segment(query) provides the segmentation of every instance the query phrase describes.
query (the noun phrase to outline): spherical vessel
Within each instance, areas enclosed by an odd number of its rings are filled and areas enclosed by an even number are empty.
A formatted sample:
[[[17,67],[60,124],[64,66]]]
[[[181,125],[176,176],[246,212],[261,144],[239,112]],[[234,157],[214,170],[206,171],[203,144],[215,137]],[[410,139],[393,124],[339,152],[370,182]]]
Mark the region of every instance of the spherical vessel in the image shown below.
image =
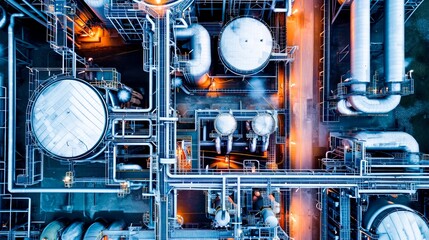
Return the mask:
[[[253,118],[252,123],[252,128],[255,133],[260,136],[265,136],[270,134],[274,132],[276,128],[276,122],[274,118],[271,114],[265,113],[261,113],[263,114],[259,114]]]
[[[31,107],[31,117],[30,121],[31,129],[35,139],[40,147],[48,153],[57,158],[64,159],[75,159],[86,155],[96,148],[104,137],[107,126],[107,107],[105,102],[97,90],[84,81],[73,79],[63,79],[52,82],[39,91]]]
[[[222,61],[227,68],[236,74],[247,75],[255,74],[263,69],[268,64],[273,47],[273,38],[271,32],[266,24],[256,19],[249,17],[240,17],[242,18],[237,18],[228,23],[221,32],[219,38],[219,48],[218,46],[219,55]]]
[[[216,132],[222,136],[227,136],[231,134],[236,130],[237,126],[237,122],[233,115],[229,113],[220,113],[216,118],[214,122],[214,125]]]

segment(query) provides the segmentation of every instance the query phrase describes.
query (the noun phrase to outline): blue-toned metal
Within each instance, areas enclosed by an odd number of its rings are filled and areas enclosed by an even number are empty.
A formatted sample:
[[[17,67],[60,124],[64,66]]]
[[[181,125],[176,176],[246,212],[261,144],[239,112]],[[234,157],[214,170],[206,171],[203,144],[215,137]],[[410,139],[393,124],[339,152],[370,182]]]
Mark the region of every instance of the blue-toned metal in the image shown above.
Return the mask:
[[[102,140],[105,134],[107,126],[107,107],[104,100],[95,88],[80,80],[74,79],[61,79],[53,82],[43,88],[36,97],[32,106],[30,123],[35,138],[38,143],[44,150],[58,158],[75,159],[86,155],[96,148]]]
[[[268,26],[262,22],[254,18],[248,17],[241,17],[228,22],[220,34],[218,49],[220,58],[227,68],[236,74],[247,75],[255,74],[264,69],[269,62],[273,48],[273,36]]]

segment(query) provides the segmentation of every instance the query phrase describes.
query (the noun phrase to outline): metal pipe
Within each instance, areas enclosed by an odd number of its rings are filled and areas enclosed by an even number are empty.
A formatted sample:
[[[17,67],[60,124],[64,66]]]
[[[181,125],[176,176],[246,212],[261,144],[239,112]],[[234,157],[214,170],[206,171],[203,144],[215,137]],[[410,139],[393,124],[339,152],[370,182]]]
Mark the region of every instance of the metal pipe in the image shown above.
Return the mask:
[[[221,140],[220,136],[217,136],[215,140],[215,145],[217,154],[221,154]]]
[[[196,84],[201,84],[207,79],[201,79],[203,75],[209,71],[211,64],[211,41],[210,36],[208,32],[202,25],[196,24],[191,24],[188,28],[184,29],[174,29],[175,37],[180,40],[191,39],[192,51],[192,59],[187,61],[189,72],[194,78]]]
[[[227,198],[226,193],[226,177],[223,177],[222,180],[222,211],[226,211],[226,196]]]
[[[24,8],[14,0],[6,0],[6,2],[7,2],[13,6],[15,8],[23,13],[27,15],[36,21],[41,24],[45,27],[47,27],[47,22],[40,19],[36,16]]]
[[[344,100],[339,101],[337,107],[338,111],[344,115],[356,115],[362,113],[387,113],[393,110],[400,102],[401,96],[397,94],[401,89],[401,83],[404,78],[404,13],[403,2],[399,1],[385,1],[386,20],[385,39],[385,74],[386,82],[391,83],[389,91],[393,92],[393,94],[384,98],[370,99],[365,96],[359,95],[353,95]],[[366,85],[370,80],[370,74],[369,70],[370,60],[369,56],[370,52],[369,31],[370,33],[370,2],[366,1],[353,1],[351,8],[351,66],[352,82],[351,89],[352,93],[366,93]]]
[[[12,14],[10,18],[10,23],[8,29],[8,104],[9,108],[8,123],[8,149],[7,153],[8,157],[8,189],[11,193],[13,183],[15,158],[16,144],[16,79],[15,46],[14,31],[15,17],[22,17],[25,15],[21,14]]]
[[[0,29],[5,25],[6,21],[6,13],[5,9],[1,6],[0,5],[0,9],[2,17],[0,20]]]
[[[231,135],[233,134],[229,135],[227,141],[227,145],[226,154],[230,154],[231,150],[232,152],[233,140],[233,135]]]
[[[254,153],[256,151],[257,143],[257,138],[259,137],[255,136],[257,137],[253,137],[250,141],[250,146],[249,148],[250,152]]]
[[[41,12],[28,2],[25,0],[20,0],[28,6],[38,15],[46,22],[47,20],[46,16],[41,13]]]

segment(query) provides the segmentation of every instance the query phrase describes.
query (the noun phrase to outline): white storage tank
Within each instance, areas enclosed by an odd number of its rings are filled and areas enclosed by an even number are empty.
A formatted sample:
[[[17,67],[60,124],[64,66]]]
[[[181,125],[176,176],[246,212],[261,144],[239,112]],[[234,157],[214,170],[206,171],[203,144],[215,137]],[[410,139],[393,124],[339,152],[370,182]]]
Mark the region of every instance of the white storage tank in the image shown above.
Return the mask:
[[[108,124],[107,119],[107,106],[105,101],[96,89],[82,80],[76,79],[60,79],[49,83],[40,90],[31,103],[31,107],[30,126],[34,137],[39,146],[46,152],[54,157],[62,159],[77,159],[88,155],[96,149],[104,138]]]
[[[229,113],[220,113],[216,118],[214,122],[214,126],[217,133],[222,136],[226,136],[230,135],[236,130],[237,126],[237,122],[233,115]]]
[[[429,239],[429,230],[428,223],[417,212],[406,206],[399,204],[391,204],[380,208],[372,214],[366,225],[367,229],[378,235],[378,239],[383,240],[406,240],[425,239]]]
[[[260,136],[266,136],[271,134],[275,131],[277,127],[276,125],[276,121],[272,115],[267,113],[261,113],[263,114],[259,114],[253,118],[252,123],[252,128],[255,133]]]
[[[239,17],[227,23],[220,33],[218,46],[218,50],[220,58],[223,63],[228,69],[237,74],[244,75],[250,75],[255,74],[264,69],[268,63],[273,49],[273,39],[272,34],[268,26],[259,20],[251,17]]]

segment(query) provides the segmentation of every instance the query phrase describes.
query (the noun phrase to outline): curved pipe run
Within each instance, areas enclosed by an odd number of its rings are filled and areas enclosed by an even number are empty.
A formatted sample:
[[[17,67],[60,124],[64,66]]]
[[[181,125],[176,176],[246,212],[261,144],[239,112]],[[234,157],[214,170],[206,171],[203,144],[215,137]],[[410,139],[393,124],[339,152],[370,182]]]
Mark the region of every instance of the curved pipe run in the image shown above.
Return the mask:
[[[392,95],[382,98],[370,99],[365,96],[358,94],[364,94],[366,91],[366,86],[370,81],[370,1],[353,1],[351,8],[351,74],[352,80],[351,91],[353,95],[348,97],[347,100],[340,100],[337,105],[337,110],[343,115],[357,115],[363,113],[375,114],[378,113],[387,113],[391,111],[399,105],[401,97],[398,93],[401,89],[401,83],[404,78],[404,11],[403,2],[399,1],[385,1],[385,9],[386,13],[385,22],[386,27],[385,32],[385,51],[384,55],[385,61],[385,78]]]
[[[197,85],[202,83],[200,78],[209,71],[211,63],[211,41],[210,36],[207,30],[202,26],[198,24],[193,24],[186,28],[178,28],[174,29],[175,37],[179,40],[183,40],[190,39],[192,48],[192,58],[187,62],[189,70],[190,75],[194,77],[195,82]]]

